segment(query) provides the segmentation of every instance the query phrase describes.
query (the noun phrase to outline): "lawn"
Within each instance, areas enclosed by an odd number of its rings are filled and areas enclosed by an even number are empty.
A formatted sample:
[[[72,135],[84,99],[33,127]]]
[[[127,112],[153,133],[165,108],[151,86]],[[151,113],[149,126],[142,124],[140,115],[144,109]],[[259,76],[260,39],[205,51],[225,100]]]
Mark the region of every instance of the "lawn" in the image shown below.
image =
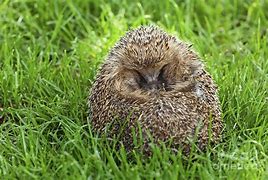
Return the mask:
[[[0,148],[0,179],[165,179],[213,179],[217,178],[236,179],[268,179],[268,110],[267,106],[268,40],[268,0],[223,0],[219,1],[209,0],[163,1],[149,0],[141,2],[130,1],[62,0],[49,1],[43,0],[0,0]],[[91,133],[90,122],[87,118],[87,97],[98,68],[115,42],[130,28],[137,27],[142,24],[154,24],[185,41],[193,43],[193,47],[203,59],[207,69],[212,75],[220,88],[219,93],[223,113],[224,133],[221,143],[214,147],[209,147],[206,152],[195,151],[188,157],[170,153],[168,149],[155,147],[151,158],[145,158],[138,152],[134,152],[132,158],[128,158],[123,148],[119,151],[108,145],[107,141]]]

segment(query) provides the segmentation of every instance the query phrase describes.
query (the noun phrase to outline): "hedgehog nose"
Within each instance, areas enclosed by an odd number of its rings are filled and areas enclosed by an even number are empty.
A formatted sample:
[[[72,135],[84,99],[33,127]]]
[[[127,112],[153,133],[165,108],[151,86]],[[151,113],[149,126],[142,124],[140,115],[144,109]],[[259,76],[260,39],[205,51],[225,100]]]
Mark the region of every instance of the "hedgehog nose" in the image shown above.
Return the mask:
[[[153,82],[149,83],[150,90],[152,91],[156,91],[158,88],[158,83],[156,82]]]
[[[154,92],[158,90],[159,88],[159,82],[157,81],[149,81],[148,84],[148,86],[147,86],[150,91]]]
[[[147,84],[147,88],[151,91],[155,91],[158,90],[159,86],[159,82],[156,75],[154,74],[152,75],[150,75],[146,77]]]

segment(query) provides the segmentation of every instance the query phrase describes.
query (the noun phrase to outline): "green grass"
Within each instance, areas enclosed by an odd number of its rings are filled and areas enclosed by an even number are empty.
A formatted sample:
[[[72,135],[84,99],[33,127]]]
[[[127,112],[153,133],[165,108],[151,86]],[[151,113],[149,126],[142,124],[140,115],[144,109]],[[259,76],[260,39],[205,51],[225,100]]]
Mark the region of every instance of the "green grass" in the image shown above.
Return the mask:
[[[51,179],[56,178],[65,179],[150,179],[154,178],[175,179],[213,179],[217,178],[238,179],[268,179],[268,121],[267,114],[268,32],[268,2],[264,0],[255,1],[233,0],[210,1],[200,0],[175,2],[175,0],[163,1],[148,0],[141,3],[128,0],[120,1],[70,0],[47,1],[43,0],[0,0],[0,115],[4,121],[0,126],[0,179],[25,179],[34,178]],[[220,87],[220,97],[225,125],[223,142],[203,153],[194,152],[188,158],[170,153],[167,149],[154,148],[153,157],[145,159],[136,151],[132,159],[127,159],[124,149],[116,152],[105,140],[92,135],[90,124],[87,120],[87,96],[98,67],[116,41],[131,27],[152,23],[160,26],[168,32],[194,44],[193,46],[205,62],[208,70]]]

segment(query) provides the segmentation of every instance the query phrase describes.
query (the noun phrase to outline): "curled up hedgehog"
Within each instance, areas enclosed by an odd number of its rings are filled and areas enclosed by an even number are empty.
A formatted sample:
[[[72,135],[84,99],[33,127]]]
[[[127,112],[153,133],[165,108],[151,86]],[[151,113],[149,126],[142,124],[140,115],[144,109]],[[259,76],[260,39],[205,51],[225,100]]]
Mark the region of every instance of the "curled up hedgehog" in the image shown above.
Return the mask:
[[[133,140],[138,133],[142,134],[142,143],[141,147],[144,152],[150,152],[150,144],[152,141],[156,144],[168,142],[173,150],[181,149],[187,154],[193,144],[191,140],[195,138],[195,145],[202,150],[211,142],[213,143],[218,142],[222,129],[222,125],[220,105],[217,93],[217,88],[212,79],[212,78],[204,68],[203,64],[197,54],[193,51],[189,45],[172,36],[155,26],[142,26],[126,33],[111,50],[105,62],[101,67],[91,90],[89,99],[90,119],[94,131],[101,134],[108,133],[109,137],[118,137],[122,145],[130,152],[135,147]]]

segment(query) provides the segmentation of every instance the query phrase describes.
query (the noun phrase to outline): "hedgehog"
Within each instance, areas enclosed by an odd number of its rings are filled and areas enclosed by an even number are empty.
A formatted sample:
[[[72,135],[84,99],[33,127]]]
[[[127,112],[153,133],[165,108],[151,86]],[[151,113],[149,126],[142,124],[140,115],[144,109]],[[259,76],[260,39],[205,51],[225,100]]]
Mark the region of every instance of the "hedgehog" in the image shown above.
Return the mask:
[[[174,36],[168,34],[157,26],[149,25],[136,28],[129,31],[120,39],[110,51],[105,61],[101,66],[91,89],[88,102],[89,106],[91,124],[93,131],[110,138],[117,138],[122,146],[129,152],[136,148],[141,148],[143,152],[151,154],[151,143],[155,144],[168,143],[170,148],[175,151],[181,150],[187,155],[193,145],[203,151],[210,144],[216,144],[220,140],[222,129],[222,124],[220,104],[218,96],[217,87],[211,76],[205,69],[202,61],[192,48],[191,44],[183,42]],[[140,144],[134,143],[135,139],[139,140]]]

